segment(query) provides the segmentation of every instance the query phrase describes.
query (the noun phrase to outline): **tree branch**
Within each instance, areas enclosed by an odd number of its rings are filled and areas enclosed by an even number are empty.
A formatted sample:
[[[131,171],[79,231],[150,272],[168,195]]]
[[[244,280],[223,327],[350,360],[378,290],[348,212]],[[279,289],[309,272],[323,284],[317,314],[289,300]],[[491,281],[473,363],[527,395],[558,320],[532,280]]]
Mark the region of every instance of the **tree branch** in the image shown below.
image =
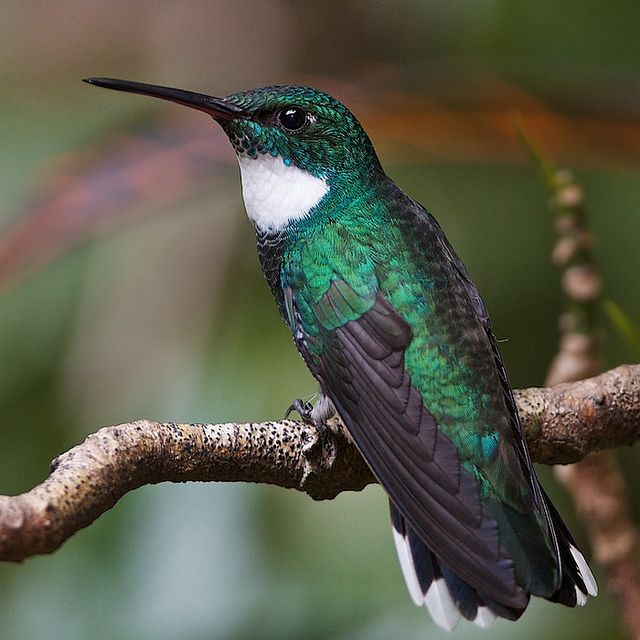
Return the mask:
[[[238,481],[267,483],[303,491],[315,499],[330,499],[345,490],[360,490],[375,480],[340,422],[333,419],[326,430],[293,421],[235,424],[176,424],[141,421],[103,428],[52,462],[50,477],[29,492],[14,497],[0,496],[0,560],[19,562],[30,556],[52,552],[78,530],[87,526],[116,503],[126,493],[145,484],[194,481]],[[595,378],[551,388],[531,388],[515,392],[534,460],[549,464],[577,461],[590,452],[631,443],[640,437],[640,365],[619,367]]]

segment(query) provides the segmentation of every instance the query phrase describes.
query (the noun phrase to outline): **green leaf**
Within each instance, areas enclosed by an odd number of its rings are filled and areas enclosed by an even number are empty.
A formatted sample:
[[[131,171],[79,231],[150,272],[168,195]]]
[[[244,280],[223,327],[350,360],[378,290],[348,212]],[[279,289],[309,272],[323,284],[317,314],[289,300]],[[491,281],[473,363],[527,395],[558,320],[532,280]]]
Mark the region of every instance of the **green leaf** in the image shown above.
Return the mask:
[[[640,331],[638,328],[617,303],[610,299],[603,300],[603,306],[606,314],[618,333],[639,356],[640,354]]]

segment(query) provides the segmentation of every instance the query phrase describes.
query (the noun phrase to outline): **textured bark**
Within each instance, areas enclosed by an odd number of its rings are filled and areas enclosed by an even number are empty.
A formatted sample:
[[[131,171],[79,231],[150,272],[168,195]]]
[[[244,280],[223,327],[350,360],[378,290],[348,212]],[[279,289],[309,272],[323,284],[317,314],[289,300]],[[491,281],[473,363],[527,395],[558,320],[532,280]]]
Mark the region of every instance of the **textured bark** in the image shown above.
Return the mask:
[[[565,464],[581,460],[589,453],[631,444],[640,437],[640,365],[624,365],[598,376],[575,383],[558,384],[552,387],[517,390],[515,393],[522,422],[526,432],[533,459],[544,464]]]
[[[239,481],[267,483],[304,491],[315,499],[331,499],[344,490],[360,490],[375,480],[339,421],[333,419],[325,430],[294,421],[236,424],[176,424],[141,421],[103,428],[52,462],[50,477],[29,492],[14,497],[0,496],[0,560],[20,561],[32,555],[52,552],[79,529],[87,526],[117,502],[125,493],[143,485],[162,482],[211,481]],[[548,463],[575,461],[592,451],[631,443],[640,437],[640,365],[620,367],[593,379],[551,388],[535,388],[518,391],[516,396],[535,461]]]

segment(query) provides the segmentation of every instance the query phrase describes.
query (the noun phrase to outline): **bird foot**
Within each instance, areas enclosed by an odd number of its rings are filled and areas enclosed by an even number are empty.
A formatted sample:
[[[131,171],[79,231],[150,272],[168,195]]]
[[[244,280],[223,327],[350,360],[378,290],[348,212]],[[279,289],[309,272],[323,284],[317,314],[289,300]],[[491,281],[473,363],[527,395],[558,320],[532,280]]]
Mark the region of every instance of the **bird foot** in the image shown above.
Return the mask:
[[[310,426],[318,427],[316,421],[313,417],[313,406],[308,402],[299,398],[294,400],[288,408],[285,414],[285,418],[287,419],[292,412],[297,412],[304,423]]]

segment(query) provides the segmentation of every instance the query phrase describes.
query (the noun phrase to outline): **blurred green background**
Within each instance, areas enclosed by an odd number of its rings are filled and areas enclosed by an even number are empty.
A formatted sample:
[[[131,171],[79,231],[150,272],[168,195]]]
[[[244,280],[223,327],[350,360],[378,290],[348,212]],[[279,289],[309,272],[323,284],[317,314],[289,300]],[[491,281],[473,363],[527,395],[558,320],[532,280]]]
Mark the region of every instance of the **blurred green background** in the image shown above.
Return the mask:
[[[100,427],[140,417],[182,421],[262,420],[281,417],[290,400],[316,391],[280,320],[257,265],[252,228],[245,219],[233,153],[203,115],[156,102],[95,89],[79,82],[81,77],[103,75],[174,85],[218,95],[275,82],[305,82],[327,90],[349,103],[369,131],[389,174],[437,216],[486,298],[514,386],[540,385],[556,345],[556,323],[561,304],[557,276],[548,258],[554,236],[542,183],[511,133],[509,113],[519,111],[529,132],[562,164],[573,166],[585,189],[608,294],[633,318],[640,319],[640,171],[639,3],[416,0],[412,2],[162,2],[5,0],[0,6],[0,296],[0,493],[13,494],[27,490],[46,476],[49,460]],[[133,639],[333,638],[343,640],[447,637],[408,598],[395,557],[384,496],[378,486],[319,504],[298,493],[262,485],[194,485],[149,487],[136,491],[51,556],[0,567],[0,638]],[[606,592],[583,609],[572,610],[536,600],[517,625],[499,620],[489,632],[461,623],[457,638],[623,637],[615,605]],[[637,358],[603,319],[608,367]],[[581,542],[585,540],[570,505],[547,468],[541,475]],[[620,454],[632,488],[632,506],[637,517],[638,447]],[[211,135],[206,176],[190,146]],[[175,149],[179,160],[153,164],[165,149]],[[68,219],[79,210],[89,212],[76,226]]]

